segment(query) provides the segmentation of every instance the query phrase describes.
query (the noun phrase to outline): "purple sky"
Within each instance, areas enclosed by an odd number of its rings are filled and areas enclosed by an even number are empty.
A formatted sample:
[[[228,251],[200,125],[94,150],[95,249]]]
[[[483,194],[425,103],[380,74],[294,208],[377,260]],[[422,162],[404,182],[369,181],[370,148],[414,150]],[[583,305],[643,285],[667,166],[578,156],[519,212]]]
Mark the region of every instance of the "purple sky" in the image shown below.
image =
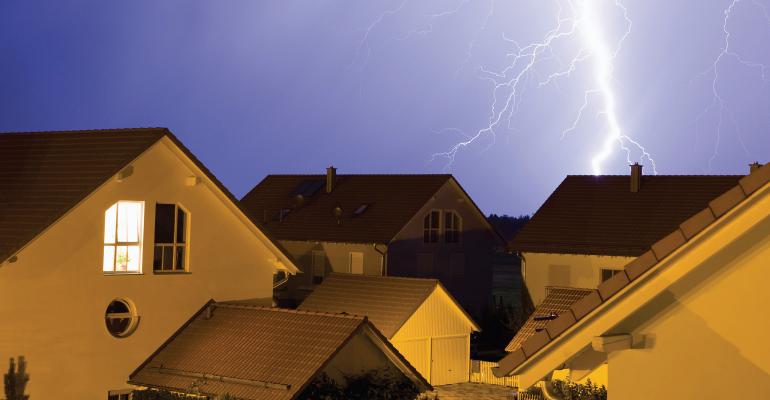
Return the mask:
[[[564,135],[579,113],[586,91],[597,87],[598,53],[582,53],[585,35],[560,36],[538,54],[532,68],[525,73],[527,57],[515,59],[516,47],[543,40],[556,23],[557,1],[523,0],[264,1],[133,0],[129,1],[3,0],[0,4],[0,131],[81,129],[153,126],[168,126],[239,197],[268,173],[319,173],[331,163],[342,173],[453,173],[485,212],[517,214],[534,212],[566,174],[591,174],[593,157],[601,150],[608,131],[603,95],[593,92],[576,128]],[[614,60],[614,78],[611,82],[621,132],[644,146],[661,174],[746,173],[749,161],[770,161],[770,68],[770,0],[736,0],[728,19],[729,47],[725,54],[724,14],[732,0],[652,1],[626,3],[631,29]],[[614,0],[574,0],[575,4],[593,1],[607,46],[613,50],[628,26]],[[602,173],[627,173],[627,154],[613,141],[610,155],[602,164]],[[431,158],[488,127],[491,115],[501,117],[495,128],[458,152],[452,162],[446,157]],[[633,145],[630,160],[640,160],[651,174],[651,162]],[[567,71],[574,57],[581,59],[573,71],[540,86],[552,74]],[[515,104],[503,105],[515,88]],[[494,84],[510,83],[520,73],[520,81],[494,89]],[[564,0],[566,24],[572,18]]]

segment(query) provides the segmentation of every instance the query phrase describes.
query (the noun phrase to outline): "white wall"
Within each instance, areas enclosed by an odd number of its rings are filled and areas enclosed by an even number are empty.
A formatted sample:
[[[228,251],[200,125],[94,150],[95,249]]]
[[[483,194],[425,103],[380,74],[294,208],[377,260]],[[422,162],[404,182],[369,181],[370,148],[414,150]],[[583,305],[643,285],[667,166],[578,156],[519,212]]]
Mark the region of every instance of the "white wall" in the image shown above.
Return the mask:
[[[133,163],[134,174],[122,182],[109,181],[19,253],[17,262],[0,265],[0,361],[21,355],[27,358],[29,378],[28,391],[32,399],[105,399],[108,390],[126,388],[129,374],[209,299],[225,300],[271,296],[273,267],[269,259],[276,257],[216,194],[214,186],[205,182],[193,187],[184,186],[185,177],[200,174],[191,163],[182,161],[180,152],[164,138]],[[142,274],[106,276],[102,271],[102,256],[104,211],[118,200],[140,200],[145,202]],[[190,213],[189,274],[157,275],[152,270],[155,202],[181,203]],[[126,298],[135,304],[141,319],[137,329],[130,337],[119,339],[109,335],[104,322],[105,309],[113,298]]]

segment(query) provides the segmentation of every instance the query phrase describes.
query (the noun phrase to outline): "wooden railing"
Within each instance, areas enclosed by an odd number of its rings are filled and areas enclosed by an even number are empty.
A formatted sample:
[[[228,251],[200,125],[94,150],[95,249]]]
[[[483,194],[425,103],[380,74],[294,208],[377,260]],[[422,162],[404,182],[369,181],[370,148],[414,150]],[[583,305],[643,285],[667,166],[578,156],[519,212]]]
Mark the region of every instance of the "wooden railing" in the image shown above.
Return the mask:
[[[497,366],[498,363],[479,360],[472,360],[470,382],[490,384],[509,387],[518,387],[519,385],[518,376],[508,376],[500,378],[496,377],[492,372],[492,368]]]

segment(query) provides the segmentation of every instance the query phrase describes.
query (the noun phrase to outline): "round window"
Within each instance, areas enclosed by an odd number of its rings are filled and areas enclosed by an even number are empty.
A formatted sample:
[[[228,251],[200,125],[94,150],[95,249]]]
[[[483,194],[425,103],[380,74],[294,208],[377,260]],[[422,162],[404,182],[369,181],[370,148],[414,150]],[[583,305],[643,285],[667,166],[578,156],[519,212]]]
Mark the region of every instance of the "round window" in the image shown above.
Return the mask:
[[[105,313],[105,321],[107,329],[113,336],[121,338],[126,337],[133,333],[137,326],[139,317],[137,316],[134,308],[128,301],[121,299],[114,299],[108,306]]]

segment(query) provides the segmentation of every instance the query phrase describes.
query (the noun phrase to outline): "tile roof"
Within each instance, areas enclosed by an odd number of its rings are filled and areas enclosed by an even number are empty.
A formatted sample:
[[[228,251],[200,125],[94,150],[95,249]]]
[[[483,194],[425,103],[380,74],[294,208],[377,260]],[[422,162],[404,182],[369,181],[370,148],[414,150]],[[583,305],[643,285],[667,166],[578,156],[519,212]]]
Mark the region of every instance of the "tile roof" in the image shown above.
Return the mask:
[[[506,352],[512,352],[518,350],[524,342],[536,333],[544,329],[548,323],[555,318],[545,319],[545,317],[557,316],[569,311],[571,306],[576,302],[591,292],[591,289],[560,287],[549,287],[545,298],[537,307],[511,341],[506,347]]]
[[[661,237],[677,228],[680,223],[706,207],[711,200],[735,186],[743,176],[657,176],[642,176],[641,187],[638,192],[630,192],[630,176],[568,176],[551,195],[509,244],[511,250],[523,252],[590,254],[626,256],[639,256],[650,248]]]
[[[269,175],[241,199],[242,205],[252,219],[261,223],[279,240],[309,240],[356,243],[389,243],[418,211],[453,176],[446,174],[438,175],[337,175],[334,190],[329,195],[325,191],[326,175]],[[312,196],[307,196],[301,205],[297,205],[296,192],[303,185],[315,182],[325,182]],[[342,216],[339,222],[334,213],[335,207],[340,207]],[[368,205],[359,216],[353,213],[363,205]],[[277,216],[284,209],[290,211],[282,217]]]
[[[518,350],[514,350],[500,360],[498,368],[492,369],[496,376],[507,376],[532,356],[605,302],[610,301],[614,295],[646,273],[669,255],[688,243],[694,237],[745,200],[760,188],[770,183],[770,162],[738,180],[736,185],[711,199],[703,209],[695,211],[690,218],[682,222],[670,232],[663,233],[657,242],[650,245],[651,250],[645,252],[626,265],[622,271],[617,273],[572,305],[569,310],[547,324],[546,329],[532,336],[524,342]]]
[[[98,130],[0,133],[0,264],[18,251],[104,183],[163,137],[167,137],[200,169],[229,200],[245,214],[239,201],[193,153],[166,128],[131,128]],[[279,251],[293,263],[291,257],[258,221],[251,221]]]
[[[0,263],[11,256],[106,181],[166,134],[168,130],[158,128],[116,130],[22,133],[0,133]]]
[[[358,329],[367,323],[365,317],[308,312],[244,305],[215,303],[211,302],[199,312],[130,376],[129,383],[141,386],[195,393],[189,389],[196,385],[201,394],[220,395],[227,393],[241,399],[258,400],[288,400],[296,397]]]
[[[432,279],[368,276],[348,274],[331,274],[301,303],[298,309],[303,310],[337,313],[343,313],[366,316],[386,337],[391,338],[429,296],[439,284],[438,280]]]

